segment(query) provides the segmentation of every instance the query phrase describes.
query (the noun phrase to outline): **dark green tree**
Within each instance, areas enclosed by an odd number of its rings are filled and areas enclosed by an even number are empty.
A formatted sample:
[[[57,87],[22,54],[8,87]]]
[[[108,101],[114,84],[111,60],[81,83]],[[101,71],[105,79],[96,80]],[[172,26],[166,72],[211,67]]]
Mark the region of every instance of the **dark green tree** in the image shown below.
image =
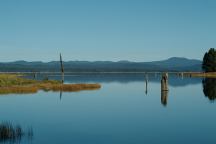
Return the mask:
[[[207,52],[205,54],[203,58],[202,69],[206,72],[216,72],[216,50],[213,48],[209,48],[211,49]]]

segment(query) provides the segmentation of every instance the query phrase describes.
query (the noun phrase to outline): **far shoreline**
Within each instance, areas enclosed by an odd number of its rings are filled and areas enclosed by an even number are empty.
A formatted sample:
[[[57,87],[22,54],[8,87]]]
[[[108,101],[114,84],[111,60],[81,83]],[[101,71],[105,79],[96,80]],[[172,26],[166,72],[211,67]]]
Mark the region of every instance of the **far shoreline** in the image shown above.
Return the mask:
[[[160,74],[164,73],[173,74],[179,74],[177,75],[183,74],[184,76],[197,77],[216,77],[216,72],[210,72],[194,71],[92,71],[93,72],[89,71],[85,72],[64,72],[65,76],[68,76],[76,74]],[[51,75],[61,76],[61,72],[53,72],[43,71],[41,72],[0,72],[0,76],[2,74],[7,74],[24,75],[28,75],[30,76],[35,74],[44,75],[42,74]]]

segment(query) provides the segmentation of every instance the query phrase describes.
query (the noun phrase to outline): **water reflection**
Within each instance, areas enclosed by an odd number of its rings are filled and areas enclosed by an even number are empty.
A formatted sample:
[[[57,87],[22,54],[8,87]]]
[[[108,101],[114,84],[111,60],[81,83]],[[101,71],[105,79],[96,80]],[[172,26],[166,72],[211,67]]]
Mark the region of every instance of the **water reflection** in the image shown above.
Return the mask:
[[[168,91],[161,91],[161,103],[163,106],[167,106],[168,96]]]
[[[26,131],[24,131],[22,127],[19,125],[13,125],[12,123],[8,122],[3,122],[1,123],[0,124],[0,142],[3,143],[20,143],[23,137],[25,136],[27,137],[29,141],[31,141],[33,137],[33,130],[34,129],[30,128]]]
[[[60,101],[62,98],[62,89],[60,92]]]
[[[137,82],[141,82],[145,81],[145,77],[146,73],[136,74],[137,73],[119,74],[111,74],[113,73],[105,74],[101,73],[93,74],[83,74],[76,73],[69,75],[65,75],[65,82],[68,83],[107,83],[116,82],[126,84],[124,83]],[[176,77],[176,74],[169,74],[169,85],[174,87],[178,87],[187,86],[193,84],[199,84],[202,79],[203,78],[192,78],[184,76],[184,79],[181,78],[181,76]],[[147,73],[148,82],[150,81],[154,83],[160,83],[161,77],[161,73],[157,73],[151,74]],[[49,79],[61,80],[61,76],[59,75],[49,75]],[[37,77],[38,80],[43,80],[46,76],[43,74],[39,75]],[[27,78],[31,78],[33,77],[29,77]]]
[[[65,82],[70,83],[90,83],[88,82],[101,83],[103,86],[103,83],[111,83],[115,82],[119,83],[124,84],[132,82],[140,82],[144,83],[143,87],[145,95],[149,95],[149,83],[161,83],[161,96],[159,96],[159,98],[161,97],[161,103],[163,106],[167,106],[169,93],[168,91],[170,86],[171,87],[182,87],[190,85],[199,84],[203,81],[203,91],[206,97],[207,97],[212,101],[216,99],[216,79],[211,79],[207,78],[202,81],[202,78],[192,78],[191,75],[188,75],[184,73],[169,73],[169,79],[167,74],[163,74],[158,72],[159,73],[105,73],[90,73],[84,74],[76,73],[72,73],[69,75],[65,75],[66,79],[65,78]],[[61,80],[61,76],[59,75],[38,74],[32,78],[43,79],[49,76],[50,79]],[[59,99],[62,100],[62,98],[63,92],[61,91],[60,90]]]
[[[148,92],[148,76],[149,75],[145,74],[145,92],[146,96]]]
[[[169,74],[169,79],[168,77],[168,73],[139,73],[124,73],[118,74],[113,73],[105,74],[101,73],[93,74],[95,73],[84,74],[74,73],[70,75],[65,75],[66,77],[65,81],[68,83],[84,83],[88,82],[101,83],[107,83],[116,82],[121,83],[140,82],[144,82],[144,91],[145,95],[148,95],[149,91],[149,82],[156,83],[161,83],[161,103],[163,106],[167,106],[168,102],[168,97],[169,91],[168,93],[169,86],[174,87],[181,87],[195,84],[199,84],[202,80],[201,78],[191,78],[190,76],[184,75],[184,73]],[[48,76],[52,79],[61,80],[61,76],[59,75],[50,75]],[[42,76],[42,74],[37,77],[39,79],[43,79],[44,77],[44,73]],[[60,91],[59,97],[61,101],[63,93]]]
[[[204,78],[202,82],[203,86],[203,92],[206,97],[208,97],[209,100],[214,101],[216,98],[216,79],[212,78],[205,78],[205,80]]]

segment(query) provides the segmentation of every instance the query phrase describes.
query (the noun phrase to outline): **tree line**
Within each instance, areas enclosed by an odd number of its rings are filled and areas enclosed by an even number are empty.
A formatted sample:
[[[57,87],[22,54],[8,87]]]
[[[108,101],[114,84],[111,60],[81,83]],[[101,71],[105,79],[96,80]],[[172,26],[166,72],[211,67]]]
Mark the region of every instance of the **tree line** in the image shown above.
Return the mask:
[[[202,69],[206,72],[216,72],[216,50],[213,48],[209,48],[211,49],[207,52],[205,54],[203,58]]]

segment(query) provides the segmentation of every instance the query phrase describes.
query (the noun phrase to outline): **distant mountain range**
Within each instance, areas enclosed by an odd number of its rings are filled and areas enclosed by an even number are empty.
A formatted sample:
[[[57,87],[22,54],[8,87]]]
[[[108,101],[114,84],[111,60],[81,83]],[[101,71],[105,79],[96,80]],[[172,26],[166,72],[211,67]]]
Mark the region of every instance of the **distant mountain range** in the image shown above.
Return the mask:
[[[64,67],[66,72],[136,72],[157,71],[201,71],[201,65],[202,61],[193,59],[182,58],[178,57],[173,57],[166,60],[149,62],[140,62],[120,61],[116,62],[108,61],[96,61],[92,62],[86,61],[72,61],[62,62],[64,63]],[[59,72],[60,70],[60,62],[58,61],[44,62],[37,61],[33,62],[21,61],[16,61],[14,62],[4,62],[0,63],[0,71],[3,72]]]

